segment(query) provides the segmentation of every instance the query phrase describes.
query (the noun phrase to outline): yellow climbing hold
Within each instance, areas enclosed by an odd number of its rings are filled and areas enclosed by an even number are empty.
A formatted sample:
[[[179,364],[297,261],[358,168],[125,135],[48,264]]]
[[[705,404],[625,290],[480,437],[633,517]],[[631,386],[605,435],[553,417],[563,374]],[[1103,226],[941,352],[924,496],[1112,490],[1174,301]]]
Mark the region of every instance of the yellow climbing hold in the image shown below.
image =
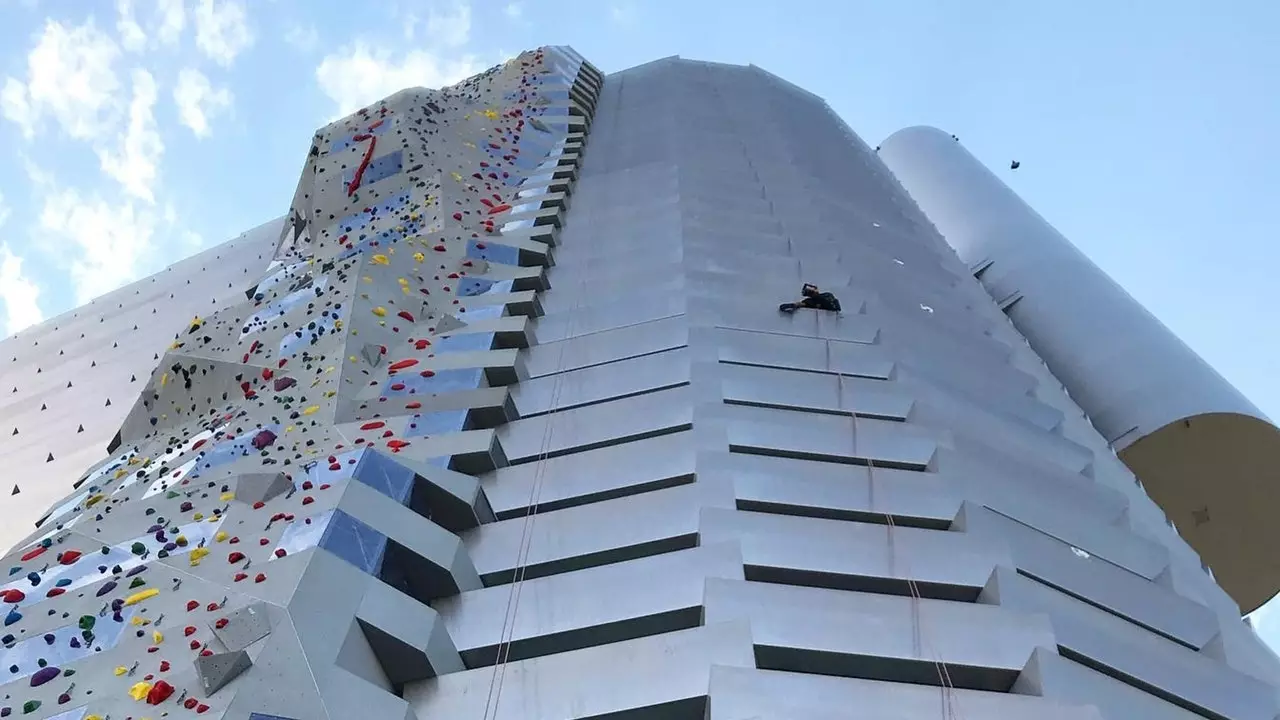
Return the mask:
[[[128,471],[124,468],[120,468],[115,471],[113,478],[117,480],[122,478],[128,474]]]
[[[152,687],[150,683],[144,681],[140,681],[132,686],[127,693],[136,701],[141,701],[145,700]]]
[[[291,425],[290,425],[285,428],[285,433],[291,432],[295,430],[295,426]]]
[[[190,566],[194,567],[199,565],[202,558],[208,555],[210,552],[209,548],[205,547],[199,547],[192,550],[189,555],[189,560]]]
[[[102,716],[95,714],[90,714],[85,716],[82,720],[103,720]]]
[[[168,381],[168,372],[162,374],[160,384],[162,388],[166,386]]]
[[[386,255],[380,254],[376,254],[371,257],[371,262],[375,264],[384,265],[389,265],[389,259]]]
[[[199,521],[203,519],[204,517],[203,513],[197,512],[193,514],[193,518],[195,521]]]
[[[115,676],[123,676],[128,672],[128,668],[124,666],[117,666],[113,671]]]
[[[452,172],[451,175],[453,179],[457,182],[462,182],[462,177],[459,173],[455,172]]]
[[[86,499],[84,503],[84,508],[91,508],[106,497],[105,494],[95,494]]]
[[[372,309],[372,311],[375,316],[382,317],[387,314],[387,310],[384,307],[378,306]]]
[[[135,627],[141,627],[150,624],[151,620],[148,618],[139,615],[135,615],[130,620],[130,624]]]
[[[154,630],[152,634],[152,638],[153,644],[157,645],[162,643],[164,639],[163,634],[158,630]]]
[[[158,595],[160,591],[155,588],[150,588],[128,596],[124,601],[124,606],[131,606],[139,603]]]
[[[221,494],[219,498],[221,502],[227,502],[232,500],[236,497],[234,491],[229,491]]]
[[[302,411],[302,415],[311,415],[315,413],[320,409],[318,405],[314,405],[307,408]]]
[[[415,252],[413,256],[414,260],[420,263],[425,261],[425,257],[424,253],[420,252]]]
[[[215,541],[220,543],[226,541],[228,537],[228,532],[219,530],[214,537]]]
[[[188,543],[188,539],[184,535],[180,534],[174,538],[174,543],[181,547],[186,547]],[[198,516],[196,519],[199,520]]]
[[[498,114],[496,110],[490,108],[485,110],[484,113],[485,117],[491,120],[494,120],[498,118]]]

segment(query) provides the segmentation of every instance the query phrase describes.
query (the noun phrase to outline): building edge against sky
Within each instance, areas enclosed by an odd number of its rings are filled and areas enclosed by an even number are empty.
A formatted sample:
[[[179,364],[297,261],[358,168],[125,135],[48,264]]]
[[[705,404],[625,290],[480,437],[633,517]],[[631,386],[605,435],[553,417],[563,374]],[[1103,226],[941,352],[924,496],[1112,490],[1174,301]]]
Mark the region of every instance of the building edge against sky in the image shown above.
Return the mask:
[[[1272,550],[1280,544],[1280,524],[1273,519],[1280,492],[1280,430],[1246,398],[1042,218],[952,136],[936,128],[916,127],[899,131],[882,142],[878,155],[1003,309],[1161,508],[1244,612],[1256,610],[1280,589],[1280,559]],[[1137,522],[1159,522],[1161,518],[1133,518]]]
[[[944,133],[906,130],[874,153],[816,96],[759,69],[667,58],[605,77],[567,48],[542,48],[451,88],[406,90],[318,131],[288,215],[79,311],[12,338],[15,431],[0,447],[29,477],[62,472],[70,438],[99,438],[111,451],[9,556],[0,665],[5,707],[36,720],[83,720],[155,714],[260,720],[383,717],[782,719],[847,717],[849,707],[911,720],[944,717],[1068,720],[1197,717],[1275,720],[1280,663],[1239,618],[1239,605],[1221,590],[1151,498],[1177,504],[1159,458],[1132,454],[1166,425],[1214,411],[1262,417],[1183,347],[1178,381],[1201,390],[1191,405],[1096,405],[1111,425],[1086,415],[1094,380],[1053,344],[1106,339],[1054,335],[1060,297],[1040,290],[980,222],[985,215],[942,197],[948,168],[985,172]],[[839,294],[844,314],[775,312],[804,279]],[[1141,486],[1111,449],[1112,425],[1139,426],[1116,445],[1144,478]],[[1177,344],[1144,314],[1129,335]],[[1086,260],[1074,273],[1080,283],[1104,284]],[[1130,363],[1149,357],[1104,345]],[[1108,378],[1118,396],[1134,378]],[[1246,584],[1236,598],[1269,592]]]

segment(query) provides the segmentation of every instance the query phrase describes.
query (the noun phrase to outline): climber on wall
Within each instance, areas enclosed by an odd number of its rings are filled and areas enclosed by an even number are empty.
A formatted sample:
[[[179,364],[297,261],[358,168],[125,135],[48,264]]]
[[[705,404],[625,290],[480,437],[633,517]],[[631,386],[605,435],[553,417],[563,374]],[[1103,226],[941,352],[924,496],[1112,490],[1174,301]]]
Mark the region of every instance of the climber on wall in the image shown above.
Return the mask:
[[[802,308],[823,310],[837,313],[841,311],[840,301],[831,292],[820,292],[817,286],[807,283],[802,286],[801,299],[797,302],[782,303],[779,307],[780,311],[789,313]]]

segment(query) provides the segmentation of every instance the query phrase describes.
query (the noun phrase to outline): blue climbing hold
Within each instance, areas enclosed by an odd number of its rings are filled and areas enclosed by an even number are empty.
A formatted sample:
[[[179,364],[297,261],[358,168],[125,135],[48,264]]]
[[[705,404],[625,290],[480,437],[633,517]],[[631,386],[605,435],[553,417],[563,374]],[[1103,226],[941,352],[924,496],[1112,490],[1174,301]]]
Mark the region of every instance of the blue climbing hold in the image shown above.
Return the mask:
[[[6,616],[4,620],[4,626],[10,626],[20,621],[23,616],[15,610],[11,610]]]

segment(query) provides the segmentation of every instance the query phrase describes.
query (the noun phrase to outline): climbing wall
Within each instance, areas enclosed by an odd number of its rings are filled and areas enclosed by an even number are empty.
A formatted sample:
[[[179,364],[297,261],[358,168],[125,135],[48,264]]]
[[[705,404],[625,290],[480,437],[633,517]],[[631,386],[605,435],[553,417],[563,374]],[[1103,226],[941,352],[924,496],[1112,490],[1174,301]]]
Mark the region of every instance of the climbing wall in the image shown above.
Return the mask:
[[[29,533],[54,502],[67,495],[86,468],[101,461],[105,450],[159,359],[189,320],[243,301],[245,287],[263,274],[279,241],[282,225],[277,219],[68,312],[0,341],[0,456],[10,471],[0,489],[0,550],[6,550]]]
[[[405,683],[463,667],[428,602],[482,584],[456,534],[493,517],[475,476],[506,463],[495,431],[515,415],[507,387],[522,377],[529,319],[540,312],[539,299],[602,76],[568,49],[543,47],[449,88],[405,90],[318,131],[287,216],[236,241],[158,275],[148,296],[146,281],[96,301],[120,312],[97,314],[91,306],[4,342],[14,368],[3,377],[22,404],[2,416],[19,426],[0,451],[31,474],[15,477],[20,494],[48,498],[71,491],[3,561],[0,717],[73,720],[195,716],[260,720],[415,716],[397,692]],[[170,274],[200,286],[200,297],[168,280]],[[196,262],[217,281],[198,282]]]

